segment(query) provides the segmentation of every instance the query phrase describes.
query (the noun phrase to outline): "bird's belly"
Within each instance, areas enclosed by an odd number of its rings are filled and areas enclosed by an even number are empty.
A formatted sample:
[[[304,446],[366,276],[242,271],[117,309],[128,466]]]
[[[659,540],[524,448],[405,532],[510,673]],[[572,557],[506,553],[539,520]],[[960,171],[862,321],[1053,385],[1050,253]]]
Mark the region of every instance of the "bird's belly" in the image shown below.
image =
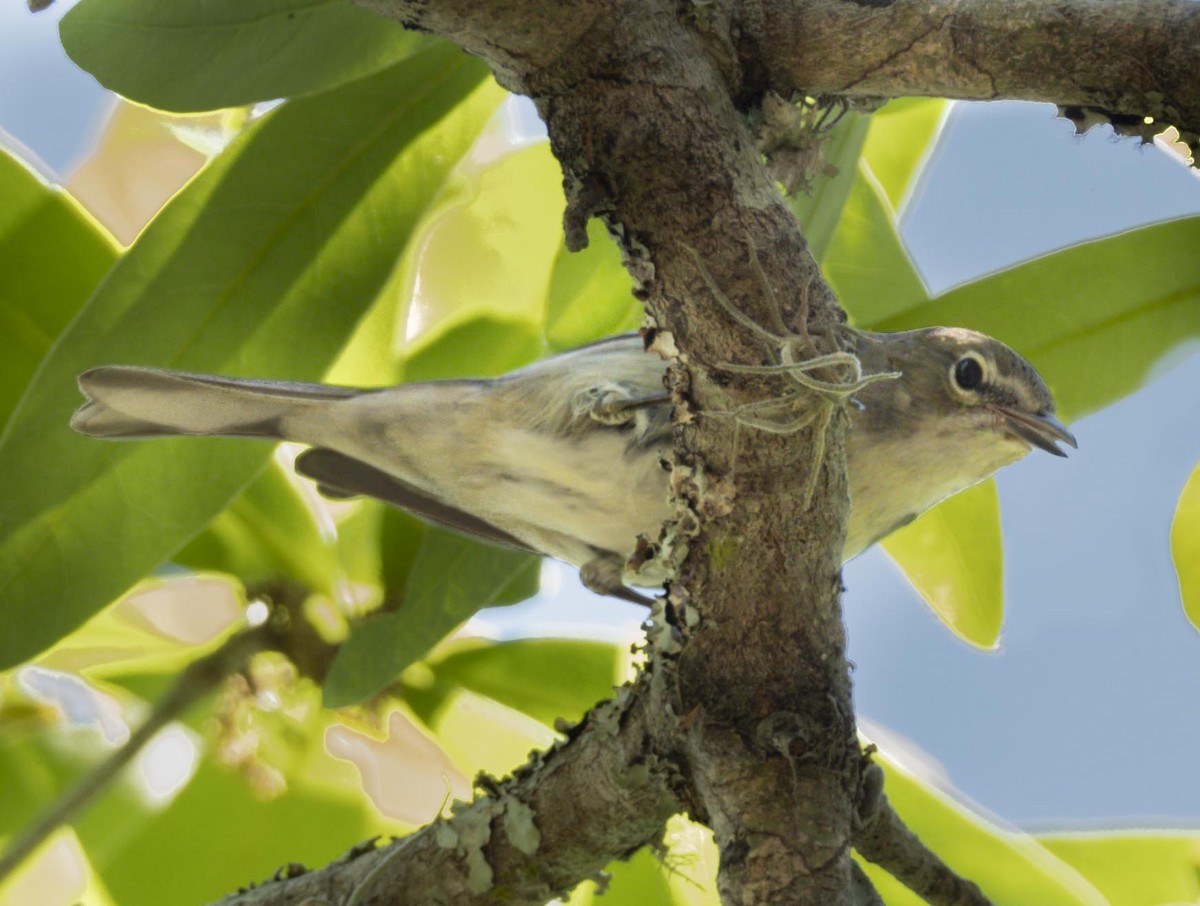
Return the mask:
[[[494,435],[482,473],[493,476],[495,483],[481,509],[489,513],[489,520],[556,557],[578,565],[591,558],[596,550],[627,554],[633,551],[639,533],[655,539],[670,511],[667,498],[667,474],[659,464],[659,453],[653,449],[629,450],[624,433],[614,431],[579,442],[528,430],[508,429]]]

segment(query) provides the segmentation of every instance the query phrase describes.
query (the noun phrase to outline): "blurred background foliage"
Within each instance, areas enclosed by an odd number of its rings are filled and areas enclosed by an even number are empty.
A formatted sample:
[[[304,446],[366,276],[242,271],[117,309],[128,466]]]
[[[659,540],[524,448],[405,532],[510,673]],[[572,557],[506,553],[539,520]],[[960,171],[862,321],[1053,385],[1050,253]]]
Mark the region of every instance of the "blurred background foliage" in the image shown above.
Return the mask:
[[[463,539],[371,501],[326,502],[289,469],[296,450],[228,440],[107,445],[72,435],[66,423],[79,402],[75,374],[112,361],[230,374],[368,385],[499,373],[642,323],[617,247],[594,221],[587,250],[568,255],[561,238],[562,178],[545,142],[516,127],[511,104],[479,63],[440,41],[408,34],[347,3],[277,0],[266,17],[234,0],[149,5],[130,0],[83,0],[61,22],[62,42],[75,61],[123,97],[92,155],[62,188],[46,182],[11,148],[0,157],[0,324],[5,342],[0,377],[0,838],[16,839],[44,809],[122,743],[189,665],[263,617],[267,602],[291,620],[289,656],[266,652],[189,701],[124,771],[0,887],[0,903],[203,903],[293,862],[319,866],[372,835],[405,834],[470,794],[475,773],[505,774],[629,677],[637,661],[629,646],[576,638],[493,641],[470,619],[478,610],[523,601],[539,589],[537,559]],[[947,103],[909,99],[824,124],[821,176],[790,201],[854,324],[865,330],[901,330],[940,322],[1000,335],[1037,364],[1070,420],[1133,392],[1179,343],[1200,334],[1200,217],[1158,224],[1064,249],[931,297],[896,229],[938,139]],[[1175,904],[1200,899],[1200,835],[1162,831],[1032,836],[1004,827],[884,752],[891,798],[916,831],[1000,904]],[[982,649],[996,646],[1003,616],[1002,543],[995,489],[990,481],[936,508],[884,544],[948,630]],[[715,854],[706,831],[675,818],[662,855],[645,852],[613,868],[604,903],[714,903]],[[1200,476],[1182,491],[1171,539],[1187,614],[1200,622]],[[876,877],[889,905],[919,902],[885,877]],[[570,899],[582,905],[597,896],[589,882]]]

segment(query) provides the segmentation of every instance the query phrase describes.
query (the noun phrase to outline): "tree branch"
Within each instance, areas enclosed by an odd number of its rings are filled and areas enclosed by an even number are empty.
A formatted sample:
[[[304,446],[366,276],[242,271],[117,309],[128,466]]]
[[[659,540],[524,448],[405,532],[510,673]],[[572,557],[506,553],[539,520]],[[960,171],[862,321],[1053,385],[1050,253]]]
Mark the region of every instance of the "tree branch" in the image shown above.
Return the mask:
[[[648,674],[610,701],[599,704],[569,734],[567,740],[545,753],[534,753],[529,763],[502,783],[483,776],[477,783],[482,793],[471,805],[459,804],[450,818],[442,818],[410,836],[376,849],[373,840],[319,871],[306,872],[296,865],[270,881],[220,900],[222,906],[261,906],[265,904],[345,904],[349,906],[426,906],[430,904],[505,904],[537,906],[566,893],[583,879],[598,877],[605,866],[661,838],[666,819],[682,808],[672,789],[678,781],[671,765],[650,753],[647,702],[650,679]]]
[[[991,902],[974,883],[959,876],[913,834],[894,810],[882,791],[883,778],[881,769],[872,764],[863,772],[866,795],[860,796],[860,820],[853,839],[855,849],[862,857],[886,870],[894,877],[933,906],[991,906]]]
[[[0,857],[0,883],[4,880],[58,828],[70,822],[87,808],[99,793],[103,791],[162,728],[185,713],[190,707],[212,691],[230,675],[243,669],[253,654],[275,645],[275,631],[269,624],[235,633],[211,653],[189,664],[170,691],[158,701],[144,722],[133,731],[128,740],[83,776],[17,837],[13,840]]]
[[[1099,4],[1086,0],[904,0],[855,3],[842,0],[781,0],[741,6],[741,56],[755,59],[762,85],[786,96],[793,92],[860,97],[931,96],[980,100],[1011,99],[1052,102],[1070,110],[1071,118],[1082,124],[1088,111],[1105,113],[1119,131],[1149,137],[1173,123],[1195,151],[1200,123],[1200,6],[1189,0],[1114,0]]]

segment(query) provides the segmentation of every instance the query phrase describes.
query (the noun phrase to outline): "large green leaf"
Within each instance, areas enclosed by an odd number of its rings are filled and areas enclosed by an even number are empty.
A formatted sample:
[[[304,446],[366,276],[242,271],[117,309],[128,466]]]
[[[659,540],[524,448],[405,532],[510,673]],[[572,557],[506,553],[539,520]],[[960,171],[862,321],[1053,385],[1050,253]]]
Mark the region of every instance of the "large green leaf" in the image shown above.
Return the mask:
[[[1192,625],[1200,631],[1200,464],[1189,477],[1180,496],[1172,523],[1170,535],[1171,552],[1179,583],[1184,610]]]
[[[991,649],[997,645],[1003,619],[1003,553],[998,500],[994,480],[979,484],[945,501],[884,540],[883,547],[901,566],[911,583],[944,623],[963,639],[980,648]]]
[[[140,103],[177,112],[198,112],[311,93],[331,88],[390,67],[427,44],[427,40],[347,0],[271,0],[249,3],[239,0],[83,0],[60,21],[61,43],[74,62],[111,90]]]
[[[875,757],[886,772],[885,792],[907,826],[957,873],[978,883],[991,902],[1016,906],[1108,906],[1108,901],[1084,876],[1040,845],[1033,837],[1018,831],[1002,828],[901,767],[884,753]],[[867,870],[889,906],[919,906],[924,902],[872,865]]]
[[[540,722],[489,698],[459,687],[449,692],[447,705],[434,711],[427,725],[437,743],[469,777],[483,771],[498,777],[509,773],[528,760],[531,752],[548,748],[558,739],[557,734]]]
[[[561,171],[544,141],[490,159],[476,153],[461,166],[426,223],[412,265],[421,271],[413,302],[416,317],[408,325],[417,336],[408,344],[408,354],[435,338],[438,331],[481,314],[507,320],[523,320],[540,330],[545,314],[545,299],[555,258],[562,243],[562,213],[564,201],[561,185]]]
[[[854,181],[860,157],[871,123],[871,117],[855,113],[847,113],[824,140],[821,153],[827,169],[813,179],[810,192],[793,192],[788,198],[788,204],[802,226],[811,252],[818,261],[824,261],[830,242],[835,235]]]
[[[152,443],[109,444],[74,436],[66,426],[78,402],[74,376],[91,366],[112,361],[173,366],[193,370],[302,379],[319,378],[387,277],[411,229],[454,162],[469,146],[501,97],[494,85],[478,88],[486,72],[482,64],[442,44],[375,76],[283,106],[241,136],[162,211],[111,274],[47,359],[0,440],[0,519],[0,668],[10,666],[44,648],[154,568],[221,510],[264,463],[271,450],[264,444],[176,439]]]
[[[1055,393],[1060,412],[1072,421],[1137,390],[1156,369],[1167,362],[1172,351],[1200,333],[1200,216],[1151,226],[1076,246],[1034,260],[954,289],[926,304],[915,303],[874,325],[879,330],[903,330],[930,324],[971,327],[1002,339],[1033,361]]]
[[[324,684],[324,701],[327,707],[342,707],[373,696],[394,681],[405,668],[423,656],[439,640],[481,608],[522,599],[535,591],[539,560],[532,555],[476,542],[442,529],[428,528],[408,578],[407,593],[399,610],[374,617],[356,628],[337,654]]]
[[[628,658],[622,649],[615,645],[576,639],[526,639],[493,644],[473,639],[429,664],[437,679],[472,690],[532,716],[551,727],[558,717],[574,721],[596,703],[612,696],[613,688],[623,682]]]
[[[339,572],[334,542],[323,537],[312,510],[303,498],[294,479],[284,472],[285,467],[276,459],[212,523],[173,558],[175,562],[193,569],[218,571],[234,575],[247,584],[284,576],[298,581],[308,588],[332,595]]]
[[[907,290],[915,274],[900,241],[894,221],[901,205],[910,193],[936,143],[949,104],[945,100],[912,98],[892,101],[871,117],[848,113],[832,131],[822,149],[825,160],[836,172],[816,178],[812,193],[796,193],[788,201],[803,227],[811,250],[841,295],[842,304],[863,324],[877,295],[889,300],[899,279],[901,289]],[[855,254],[887,255],[879,270],[881,281],[862,297],[850,298],[861,284],[852,279],[858,269],[873,263],[872,258],[856,259]],[[896,272],[884,273],[893,264],[901,265]]]
[[[502,374],[527,364],[538,358],[543,349],[539,332],[528,320],[500,318],[487,314],[476,314],[462,321],[441,325],[425,339],[404,359],[403,372],[406,381],[420,381],[468,377],[489,377]]]
[[[835,233],[820,261],[823,272],[856,327],[879,331],[881,322],[894,314],[925,302],[928,298],[928,291],[906,251],[895,221],[895,214],[886,198],[886,192],[864,160],[858,166]]]
[[[861,154],[881,186],[891,209],[898,213],[915,188],[926,163],[935,148],[951,106],[949,101],[938,98],[904,98],[891,101],[870,118],[870,129]]]
[[[620,252],[601,221],[594,217],[588,224],[588,247],[578,252],[569,252],[564,245],[558,250],[546,299],[545,338],[551,348],[557,351],[575,348],[605,337],[636,328],[643,319],[643,307],[631,294],[631,278],[621,263]]]
[[[68,194],[47,184],[13,155],[0,148],[0,250],[0,433],[38,366],[61,331],[65,328],[119,255],[115,243]]]
[[[1043,846],[1079,871],[1106,896],[1113,906],[1157,906],[1200,902],[1200,833],[1145,830],[1049,835],[1038,837]]]

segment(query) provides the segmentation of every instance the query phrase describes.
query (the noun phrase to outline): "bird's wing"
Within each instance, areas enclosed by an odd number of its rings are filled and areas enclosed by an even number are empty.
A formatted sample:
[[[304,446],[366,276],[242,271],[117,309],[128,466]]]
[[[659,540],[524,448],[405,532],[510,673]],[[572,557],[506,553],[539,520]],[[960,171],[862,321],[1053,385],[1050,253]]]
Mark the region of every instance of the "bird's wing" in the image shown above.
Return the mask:
[[[538,554],[542,554],[518,539],[478,517],[448,505],[416,489],[383,471],[361,461],[329,449],[316,448],[305,451],[296,459],[295,467],[297,472],[315,481],[323,495],[334,497],[370,496],[396,506],[432,523],[503,546]]]

